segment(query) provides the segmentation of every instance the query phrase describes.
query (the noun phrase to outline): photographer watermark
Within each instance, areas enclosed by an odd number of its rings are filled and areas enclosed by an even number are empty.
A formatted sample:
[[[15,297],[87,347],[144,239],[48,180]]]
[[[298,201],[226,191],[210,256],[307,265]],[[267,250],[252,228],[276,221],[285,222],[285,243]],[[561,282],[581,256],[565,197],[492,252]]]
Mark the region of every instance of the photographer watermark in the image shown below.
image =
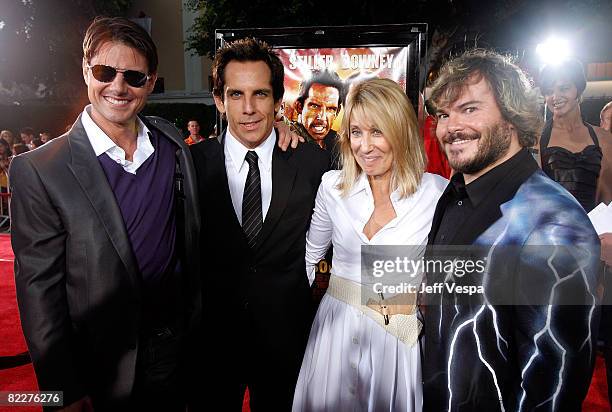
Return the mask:
[[[596,288],[595,276],[591,273],[594,260],[598,259],[598,252],[570,245],[501,246],[497,245],[459,246],[411,246],[363,245],[361,257],[361,282],[363,303],[367,302],[373,294],[385,300],[400,294],[425,295],[421,302],[443,304],[549,305],[592,305]]]

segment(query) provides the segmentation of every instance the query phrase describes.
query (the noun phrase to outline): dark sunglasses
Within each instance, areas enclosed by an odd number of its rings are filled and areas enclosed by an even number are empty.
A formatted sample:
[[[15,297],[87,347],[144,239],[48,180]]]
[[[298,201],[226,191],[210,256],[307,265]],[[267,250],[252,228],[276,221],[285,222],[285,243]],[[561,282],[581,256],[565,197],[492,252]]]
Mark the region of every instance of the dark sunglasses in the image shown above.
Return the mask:
[[[110,66],[104,65],[97,65],[91,66],[87,66],[96,80],[105,83],[109,83],[113,81],[118,73],[122,73],[124,79],[130,86],[138,88],[143,87],[151,77],[151,76],[135,70],[120,70]]]

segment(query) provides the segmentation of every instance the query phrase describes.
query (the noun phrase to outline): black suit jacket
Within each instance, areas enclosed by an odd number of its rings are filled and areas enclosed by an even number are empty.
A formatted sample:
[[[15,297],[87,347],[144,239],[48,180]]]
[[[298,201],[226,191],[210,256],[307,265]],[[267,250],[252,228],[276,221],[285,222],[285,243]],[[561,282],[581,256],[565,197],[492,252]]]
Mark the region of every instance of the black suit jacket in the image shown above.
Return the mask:
[[[310,290],[305,269],[305,241],[317,191],[322,176],[329,166],[329,154],[316,146],[304,144],[284,152],[275,146],[272,158],[272,194],[271,203],[255,248],[250,250],[232,204],[226,173],[224,151],[225,132],[219,139],[209,139],[191,147],[198,179],[202,224],[202,252],[204,260],[204,338],[214,348],[215,357],[223,358],[223,353],[231,353],[233,344],[244,345],[245,356],[251,350],[262,352],[261,361],[269,355],[282,357],[283,353],[301,359],[300,347],[304,345],[310,323]]]
[[[79,117],[69,132],[37,149],[14,158],[10,170],[11,193],[12,243],[15,254],[15,272],[17,295],[23,329],[41,390],[64,391],[64,405],[68,404],[86,395],[92,396],[94,403],[115,410],[128,401],[133,388],[141,318],[142,282],[120,210],[103,170],[88,139]],[[184,312],[190,325],[197,324],[201,304],[197,274],[199,270],[193,251],[197,246],[200,225],[191,156],[178,130],[165,120],[158,118],[142,118],[149,128],[156,129],[177,145],[177,162],[183,177],[184,200],[177,200],[177,250],[184,245],[181,261],[183,266]]]

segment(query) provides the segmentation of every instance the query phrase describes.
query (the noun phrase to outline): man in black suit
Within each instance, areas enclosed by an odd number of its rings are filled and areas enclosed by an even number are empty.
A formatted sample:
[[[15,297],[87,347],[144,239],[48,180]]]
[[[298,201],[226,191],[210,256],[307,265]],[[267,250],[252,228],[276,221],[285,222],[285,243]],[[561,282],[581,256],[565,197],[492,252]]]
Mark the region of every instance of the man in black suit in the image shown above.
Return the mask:
[[[203,224],[204,289],[203,328],[206,368],[214,371],[214,378],[204,387],[210,395],[203,397],[208,410],[214,404],[219,410],[240,410],[245,390],[248,385],[252,411],[289,411],[311,320],[310,288],[305,269],[305,239],[321,176],[329,168],[329,154],[316,146],[304,144],[284,152],[276,147],[277,133],[272,125],[284,92],[284,71],[280,58],[264,43],[249,38],[228,44],[217,53],[213,66],[214,97],[217,108],[228,120],[228,127],[218,139],[210,139],[191,148],[197,174]]]
[[[17,296],[23,329],[41,391],[63,391],[65,411],[103,411],[142,410],[185,411],[185,389],[182,356],[191,357],[185,343],[199,321],[201,301],[198,261],[199,220],[195,180],[191,155],[177,128],[163,119],[138,116],[155,84],[157,63],[156,47],[147,32],[135,23],[123,18],[98,18],[90,25],[85,36],[82,68],[90,102],[67,133],[37,149],[14,158],[10,169],[12,230]]]

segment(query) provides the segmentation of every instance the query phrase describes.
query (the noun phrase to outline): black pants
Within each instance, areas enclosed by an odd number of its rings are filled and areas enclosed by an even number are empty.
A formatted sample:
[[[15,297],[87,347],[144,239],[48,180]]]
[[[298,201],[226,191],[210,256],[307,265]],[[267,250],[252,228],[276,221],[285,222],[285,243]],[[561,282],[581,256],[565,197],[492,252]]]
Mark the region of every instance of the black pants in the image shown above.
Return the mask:
[[[202,399],[196,411],[216,411],[241,412],[245,391],[248,386],[250,401],[250,411],[255,412],[281,412],[290,411],[299,371],[299,364],[293,361],[281,366],[282,361],[269,361],[266,366],[255,366],[243,365],[232,367],[227,364],[210,365],[209,372],[214,371],[211,375],[211,379],[206,381]]]
[[[293,312],[295,316],[291,326],[277,322],[273,318],[265,317],[254,318],[245,313],[236,324],[240,334],[232,336],[230,332],[209,334],[204,339],[204,364],[200,369],[210,377],[203,385],[201,402],[197,411],[217,411],[238,412],[242,410],[245,388],[249,388],[251,412],[285,412],[290,410],[311,323],[308,307],[304,314]],[[218,330],[211,326],[210,330]],[[306,305],[311,301],[306,300]],[[277,332],[282,329],[283,333]]]
[[[132,398],[133,410],[140,411],[166,411],[170,412],[179,411],[184,412],[187,397],[185,393],[186,383],[184,377],[181,359],[181,336],[170,328],[164,327],[149,330],[142,334],[137,361],[134,389]]]

